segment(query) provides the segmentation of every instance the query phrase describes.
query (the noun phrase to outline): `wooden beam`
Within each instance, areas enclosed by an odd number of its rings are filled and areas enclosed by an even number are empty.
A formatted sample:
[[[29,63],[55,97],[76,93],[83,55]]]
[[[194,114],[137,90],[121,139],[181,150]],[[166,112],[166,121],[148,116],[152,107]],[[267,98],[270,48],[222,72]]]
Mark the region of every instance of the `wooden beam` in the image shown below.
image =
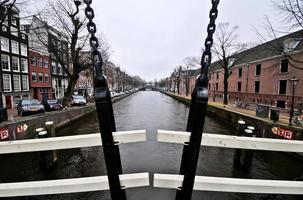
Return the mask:
[[[0,184],[0,197],[6,197],[29,196],[55,194],[71,193],[86,192],[106,190],[109,190],[108,177],[106,176],[95,176],[97,177],[78,178],[68,179],[52,180],[42,181],[26,182],[8,183],[4,183]],[[138,173],[136,174],[126,174],[120,175],[120,180],[121,186],[124,186],[124,188],[129,188],[149,186],[149,173]]]
[[[227,148],[252,149],[253,150],[273,151],[292,152],[303,152],[303,141],[294,140],[278,139],[263,138],[249,137],[238,136],[224,135],[215,134],[203,133],[203,136],[201,144],[203,146],[207,146]],[[185,144],[189,142],[190,136],[190,132],[172,131],[158,130],[158,142],[164,142],[181,144]]]
[[[270,180],[248,179],[228,178],[214,177],[200,176],[196,176],[194,186],[194,190],[208,191],[225,192],[248,193],[273,194],[288,194],[303,195],[303,181],[288,181]],[[164,188],[179,189],[182,187],[183,175],[156,174],[154,176],[154,187]]]
[[[70,136],[58,137],[53,137],[42,139],[37,139],[21,140],[0,142],[0,154],[18,153],[31,152],[51,150],[66,149],[78,148],[98,146],[102,145],[100,133],[92,134]],[[146,130],[138,130],[136,131],[113,132],[114,140],[117,144],[137,142],[146,141]]]

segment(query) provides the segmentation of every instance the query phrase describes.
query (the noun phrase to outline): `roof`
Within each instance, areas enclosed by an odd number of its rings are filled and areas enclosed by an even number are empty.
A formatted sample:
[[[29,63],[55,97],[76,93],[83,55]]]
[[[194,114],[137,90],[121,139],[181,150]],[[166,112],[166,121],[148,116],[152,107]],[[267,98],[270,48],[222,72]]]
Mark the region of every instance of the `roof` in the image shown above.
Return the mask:
[[[291,41],[294,39],[300,39],[295,47],[292,51],[301,50],[303,49],[303,39],[302,41],[303,34],[303,30],[299,30],[299,31],[294,32],[276,39],[267,42],[246,50],[232,56],[232,57],[236,58],[234,65],[235,66],[252,62],[259,60],[276,56],[280,56],[283,53],[284,49],[284,43],[287,41]],[[213,63],[212,62],[210,69],[210,71],[217,70],[222,68],[219,63],[221,61],[217,61]]]

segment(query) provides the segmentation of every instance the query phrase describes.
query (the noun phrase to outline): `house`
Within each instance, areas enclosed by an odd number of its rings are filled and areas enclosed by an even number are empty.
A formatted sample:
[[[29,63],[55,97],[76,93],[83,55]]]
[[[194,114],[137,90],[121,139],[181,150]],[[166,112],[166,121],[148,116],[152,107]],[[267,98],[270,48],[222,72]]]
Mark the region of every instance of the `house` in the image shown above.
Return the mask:
[[[0,48],[1,66],[0,70],[1,74],[1,85],[0,90],[1,94],[2,106],[9,109],[15,107],[17,102],[21,99],[27,99],[31,97],[29,82],[28,54],[28,36],[25,32],[21,31],[20,21],[19,16],[20,10],[16,7],[14,5],[8,14],[6,12],[6,8],[2,7],[0,9],[0,19],[6,17],[2,24],[0,24],[0,37],[1,43]]]
[[[301,30],[276,39],[254,47],[233,56],[235,60],[234,65],[230,68],[231,74],[228,80],[228,94],[230,102],[237,101],[243,101],[249,103],[259,103],[282,108],[289,108],[291,105],[291,100],[293,89],[290,80],[294,77],[300,80],[295,90],[295,105],[303,102],[303,39],[303,30]],[[223,93],[223,69],[220,65],[219,61],[212,63],[209,73],[209,95],[214,99],[222,99]],[[294,60],[302,61],[300,62],[295,62]]]

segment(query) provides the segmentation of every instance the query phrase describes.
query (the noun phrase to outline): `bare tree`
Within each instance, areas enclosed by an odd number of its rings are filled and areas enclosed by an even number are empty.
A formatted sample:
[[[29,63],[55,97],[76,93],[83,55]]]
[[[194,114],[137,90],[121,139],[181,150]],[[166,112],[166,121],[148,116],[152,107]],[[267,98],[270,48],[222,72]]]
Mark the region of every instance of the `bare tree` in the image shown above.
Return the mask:
[[[185,91],[187,97],[189,94],[190,71],[191,69],[195,69],[201,66],[198,58],[191,56],[187,57],[186,57],[183,61],[185,65],[185,75],[184,77],[185,81],[184,79],[185,85]]]
[[[238,26],[233,26],[231,27],[229,23],[220,23],[218,26],[214,36],[214,43],[213,50],[218,59],[219,67],[223,69],[223,77],[224,75],[223,83],[224,89],[223,100],[223,104],[228,104],[228,78],[230,77],[231,73],[231,67],[233,67],[235,62],[235,58],[234,55],[242,51],[246,48],[246,45],[240,43],[236,41],[237,37],[236,32],[238,30]]]

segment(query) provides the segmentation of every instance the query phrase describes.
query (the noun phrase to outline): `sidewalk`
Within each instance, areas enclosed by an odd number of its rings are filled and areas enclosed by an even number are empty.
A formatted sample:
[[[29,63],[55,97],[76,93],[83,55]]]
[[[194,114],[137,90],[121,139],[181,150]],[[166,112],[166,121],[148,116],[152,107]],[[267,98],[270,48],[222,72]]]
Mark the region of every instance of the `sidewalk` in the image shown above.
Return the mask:
[[[213,106],[220,107],[221,107],[228,110],[237,112],[248,115],[252,116],[256,116],[256,110],[240,108],[235,106],[234,104],[223,105],[223,103],[221,102],[213,102],[210,98],[208,104]],[[289,124],[289,114],[287,113],[280,113],[279,120],[278,122],[282,124],[287,125]],[[190,100],[192,98],[189,96],[181,95],[175,94],[177,93],[167,92],[169,93],[176,96]],[[297,126],[295,125],[293,124],[293,126]],[[268,118],[267,118],[268,120],[270,119]]]

